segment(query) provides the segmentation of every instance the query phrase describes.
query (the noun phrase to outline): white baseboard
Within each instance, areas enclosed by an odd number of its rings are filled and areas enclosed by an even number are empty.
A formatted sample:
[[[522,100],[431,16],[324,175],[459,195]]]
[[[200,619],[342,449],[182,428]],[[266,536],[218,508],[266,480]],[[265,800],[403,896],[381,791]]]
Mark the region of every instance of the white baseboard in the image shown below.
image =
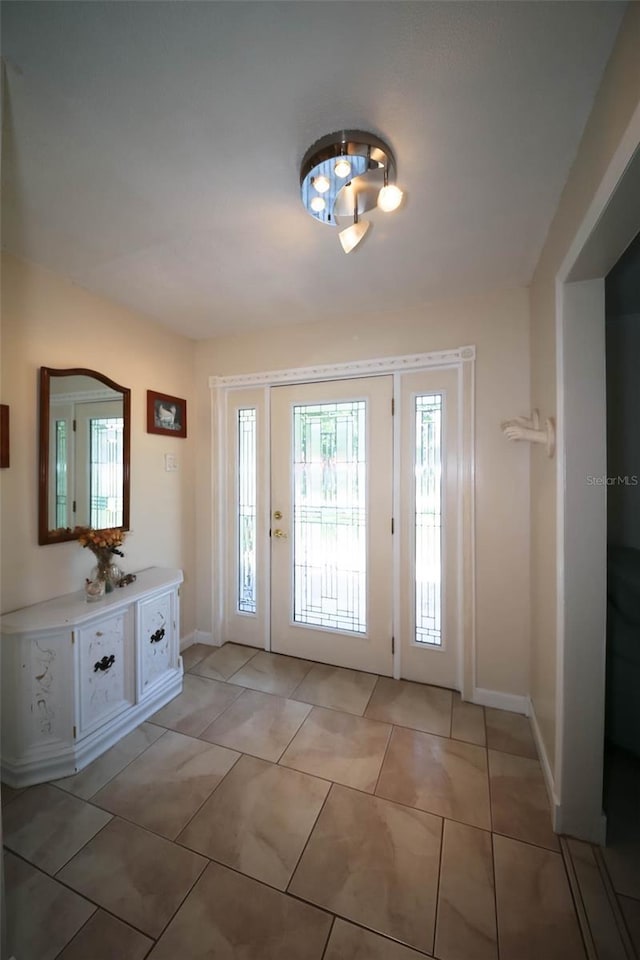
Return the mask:
[[[181,652],[188,647],[192,645],[195,641],[195,631],[191,632],[180,639],[180,650]]]
[[[182,651],[188,647],[197,643],[214,646],[219,646],[219,644],[214,641],[212,634],[203,631],[195,630],[183,637],[180,642],[180,650]]]
[[[532,730],[543,773],[546,788],[552,812],[553,829],[557,832],[563,832],[559,829],[560,815],[560,806],[556,790],[554,774],[552,769],[537,719],[534,706],[529,697],[529,706],[528,713],[531,723]]]
[[[552,812],[552,823],[554,831],[561,835],[567,834],[588,842],[603,845],[606,841],[606,817],[599,809],[591,816],[585,814],[584,810],[572,811],[568,809],[566,804],[563,805],[557,791],[554,773],[552,769],[537,719],[533,703],[529,701],[529,714],[534,738],[543,773],[546,788]]]
[[[473,687],[472,702],[484,706],[522,714],[528,716],[530,704],[528,696],[522,696],[481,688]]]

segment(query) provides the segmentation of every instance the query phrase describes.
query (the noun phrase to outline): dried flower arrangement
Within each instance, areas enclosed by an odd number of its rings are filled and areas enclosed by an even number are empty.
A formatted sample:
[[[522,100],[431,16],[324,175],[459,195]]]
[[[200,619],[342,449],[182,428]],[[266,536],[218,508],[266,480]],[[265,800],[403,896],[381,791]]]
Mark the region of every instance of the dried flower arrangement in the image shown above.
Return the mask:
[[[111,572],[114,554],[123,558],[124,554],[119,548],[124,541],[126,534],[121,528],[116,528],[97,530],[87,527],[78,527],[78,542],[84,548],[89,548],[95,555],[97,562],[97,578],[108,582],[112,579]]]

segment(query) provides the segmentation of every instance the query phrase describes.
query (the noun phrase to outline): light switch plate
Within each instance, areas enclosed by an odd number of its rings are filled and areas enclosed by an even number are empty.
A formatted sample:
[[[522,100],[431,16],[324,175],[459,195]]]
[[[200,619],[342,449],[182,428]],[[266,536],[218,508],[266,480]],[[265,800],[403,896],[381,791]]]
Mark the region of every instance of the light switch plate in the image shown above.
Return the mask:
[[[178,462],[177,457],[173,454],[165,453],[165,470],[168,472],[174,472],[178,470]]]

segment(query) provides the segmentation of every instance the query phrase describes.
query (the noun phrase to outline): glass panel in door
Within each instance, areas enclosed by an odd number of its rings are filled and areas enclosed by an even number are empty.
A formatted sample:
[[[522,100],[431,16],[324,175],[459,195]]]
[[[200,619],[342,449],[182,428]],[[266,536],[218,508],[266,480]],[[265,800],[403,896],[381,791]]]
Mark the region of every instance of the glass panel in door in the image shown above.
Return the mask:
[[[257,412],[255,407],[241,407],[235,412],[237,420],[237,469],[235,506],[237,513],[236,559],[237,581],[236,610],[243,613],[256,614],[256,557],[257,535],[257,467],[256,457],[257,447]]]
[[[414,553],[415,575],[415,642],[438,647],[442,645],[441,607],[442,603],[442,477],[441,434],[443,395],[438,393],[415,396],[415,420]]]
[[[400,537],[400,620],[401,634],[400,667],[402,678],[460,689],[460,652],[462,629],[459,600],[460,588],[458,573],[460,510],[458,392],[456,370],[435,370],[402,375],[401,380]]]
[[[75,517],[96,528],[116,527],[122,525],[122,453],[123,435],[122,402],[106,400],[75,403],[75,486],[74,505]]]
[[[293,576],[294,580],[293,621],[297,623],[366,634],[367,525],[366,520],[366,400],[296,405],[293,409]]]
[[[226,549],[221,564],[225,572],[224,621],[221,625],[222,640],[263,648],[268,641],[268,511],[266,494],[268,475],[267,459],[268,439],[268,420],[265,390],[261,388],[230,390],[225,400],[226,413],[225,476],[226,497],[220,523],[225,532]]]

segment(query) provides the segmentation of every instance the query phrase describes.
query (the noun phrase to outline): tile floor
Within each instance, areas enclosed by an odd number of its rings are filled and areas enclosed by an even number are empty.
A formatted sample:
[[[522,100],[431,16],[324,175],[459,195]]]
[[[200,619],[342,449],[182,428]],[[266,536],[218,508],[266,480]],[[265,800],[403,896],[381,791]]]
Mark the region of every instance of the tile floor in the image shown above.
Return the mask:
[[[183,653],[186,673],[183,693],[78,775],[22,791],[2,788],[9,951],[18,960],[293,960],[415,960],[426,955],[448,960],[581,960],[585,954],[558,840],[552,832],[544,784],[528,722],[522,717],[465,703],[449,691],[326,666],[228,644],[219,650],[197,644]],[[635,888],[627,887],[629,916],[633,916]]]

